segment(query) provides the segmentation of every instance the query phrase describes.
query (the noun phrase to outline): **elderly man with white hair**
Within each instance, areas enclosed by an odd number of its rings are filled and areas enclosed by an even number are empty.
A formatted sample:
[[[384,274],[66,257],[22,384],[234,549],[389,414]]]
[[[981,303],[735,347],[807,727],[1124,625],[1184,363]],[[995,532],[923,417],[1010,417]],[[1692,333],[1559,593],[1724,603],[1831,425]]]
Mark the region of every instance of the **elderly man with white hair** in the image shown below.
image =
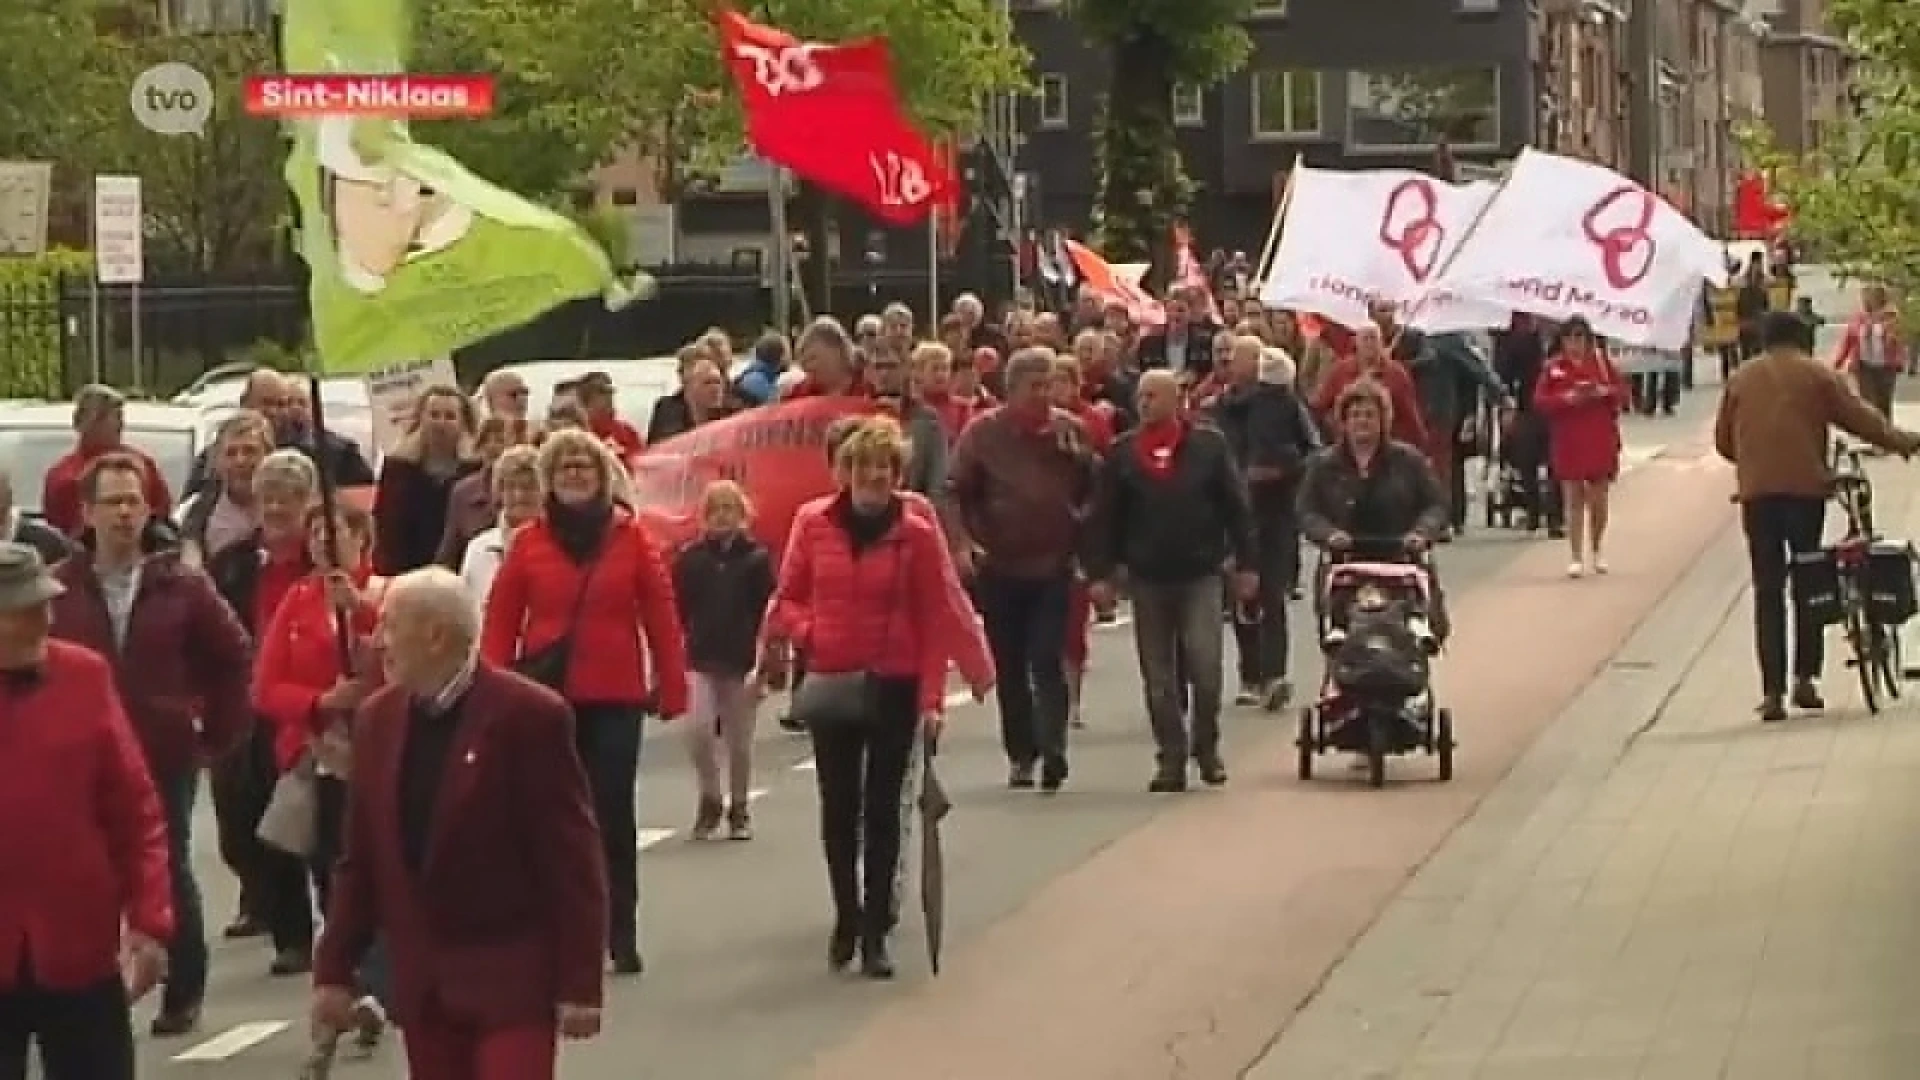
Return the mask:
[[[315,965],[313,1015],[317,1025],[343,1031],[350,1025],[355,971],[376,939],[384,940],[392,961],[392,1014],[402,1028],[410,1074],[416,1080],[552,1080],[559,1038],[587,1038],[599,1032],[607,926],[607,887],[585,773],[574,748],[572,712],[558,695],[529,679],[487,663],[478,653],[479,617],[460,578],[439,567],[400,575],[386,590],[380,629],[390,683],[363,703],[353,724],[355,774],[393,782],[366,784],[354,794]]]

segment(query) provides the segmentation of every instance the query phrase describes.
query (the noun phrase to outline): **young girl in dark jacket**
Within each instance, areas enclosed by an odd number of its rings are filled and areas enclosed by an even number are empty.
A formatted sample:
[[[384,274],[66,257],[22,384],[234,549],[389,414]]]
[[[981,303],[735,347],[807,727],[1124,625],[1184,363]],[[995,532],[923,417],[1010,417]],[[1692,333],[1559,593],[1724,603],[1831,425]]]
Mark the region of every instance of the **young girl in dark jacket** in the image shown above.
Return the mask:
[[[698,841],[713,838],[724,819],[729,839],[750,839],[749,797],[757,703],[763,688],[750,678],[765,611],[776,584],[769,552],[746,531],[751,509],[742,488],[732,481],[719,480],[704,489],[701,507],[704,535],[681,549],[674,564],[675,594],[687,646],[690,699],[687,740],[700,791],[692,837]],[[724,744],[727,754],[728,791],[725,803],[721,795],[719,749]]]

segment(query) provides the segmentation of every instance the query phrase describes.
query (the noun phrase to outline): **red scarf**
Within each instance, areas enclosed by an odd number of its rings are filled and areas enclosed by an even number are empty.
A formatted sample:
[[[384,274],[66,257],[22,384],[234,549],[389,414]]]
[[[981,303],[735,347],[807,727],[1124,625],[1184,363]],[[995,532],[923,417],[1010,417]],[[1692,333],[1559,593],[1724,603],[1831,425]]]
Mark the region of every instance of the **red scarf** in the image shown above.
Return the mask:
[[[1186,426],[1183,421],[1175,419],[1140,426],[1134,444],[1141,466],[1150,478],[1165,481],[1172,473],[1176,463],[1177,453],[1186,433]]]

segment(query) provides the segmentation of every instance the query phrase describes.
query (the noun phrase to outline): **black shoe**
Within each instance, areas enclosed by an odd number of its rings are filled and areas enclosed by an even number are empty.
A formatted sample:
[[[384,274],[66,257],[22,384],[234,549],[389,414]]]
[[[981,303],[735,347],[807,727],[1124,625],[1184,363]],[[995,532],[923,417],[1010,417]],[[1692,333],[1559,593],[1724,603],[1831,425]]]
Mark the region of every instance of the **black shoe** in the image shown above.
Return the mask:
[[[1162,767],[1156,771],[1148,786],[1149,793],[1176,793],[1185,792],[1188,788],[1188,778],[1184,768],[1177,769]]]
[[[613,974],[624,976],[633,976],[641,974],[644,969],[643,960],[636,945],[615,946],[610,952]]]
[[[1055,793],[1059,791],[1068,777],[1069,769],[1065,757],[1054,757],[1046,760],[1041,768],[1040,789],[1045,793]]]
[[[269,966],[269,974],[275,977],[286,977],[305,974],[311,971],[311,949],[303,947],[280,949],[275,955]]]
[[[888,980],[895,978],[896,970],[889,953],[886,935],[867,934],[861,940],[861,974],[866,978],[880,980]]]
[[[1793,687],[1790,700],[1793,707],[1805,711],[1823,711],[1827,705],[1812,680],[1802,680]]]
[[[1030,761],[1026,762],[1015,763],[1009,768],[1008,788],[1019,790],[1032,789],[1035,785],[1035,764]]]
[[[236,940],[264,936],[268,930],[263,923],[245,914],[240,914],[222,932],[222,937],[228,940]]]
[[[1204,784],[1210,787],[1221,787],[1227,782],[1227,772],[1222,761],[1217,758],[1203,758],[1198,761],[1197,765],[1200,778]]]
[[[1784,703],[1779,695],[1770,694],[1765,697],[1757,710],[1762,721],[1768,723],[1777,723],[1785,720],[1787,715]]]
[[[805,724],[790,714],[783,714],[778,717],[778,726],[789,733],[804,733],[806,729]]]
[[[190,1033],[198,1028],[201,1017],[201,1006],[198,1002],[180,1006],[163,1005],[151,1022],[150,1034],[156,1038],[177,1037]]]
[[[837,923],[830,936],[828,947],[828,965],[830,970],[837,973],[845,971],[854,960],[860,939],[857,920],[848,920]]]

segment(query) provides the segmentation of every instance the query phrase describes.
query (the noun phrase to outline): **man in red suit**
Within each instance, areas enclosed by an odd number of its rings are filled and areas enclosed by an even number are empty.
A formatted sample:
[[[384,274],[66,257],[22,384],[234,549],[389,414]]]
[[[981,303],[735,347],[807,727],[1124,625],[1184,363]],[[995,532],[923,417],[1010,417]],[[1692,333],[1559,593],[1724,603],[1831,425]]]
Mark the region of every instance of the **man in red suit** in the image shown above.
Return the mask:
[[[571,713],[562,700],[544,687],[478,659],[478,617],[458,576],[436,567],[401,576],[388,589],[380,626],[390,684],[361,706],[352,732],[355,792],[315,965],[315,1025],[345,1031],[354,998],[355,971],[376,937],[384,939],[392,967],[391,1012],[403,1030],[410,1076],[417,1080],[552,1080],[559,1037],[588,1038],[599,1032],[607,926],[607,890],[584,771],[574,751]]]

